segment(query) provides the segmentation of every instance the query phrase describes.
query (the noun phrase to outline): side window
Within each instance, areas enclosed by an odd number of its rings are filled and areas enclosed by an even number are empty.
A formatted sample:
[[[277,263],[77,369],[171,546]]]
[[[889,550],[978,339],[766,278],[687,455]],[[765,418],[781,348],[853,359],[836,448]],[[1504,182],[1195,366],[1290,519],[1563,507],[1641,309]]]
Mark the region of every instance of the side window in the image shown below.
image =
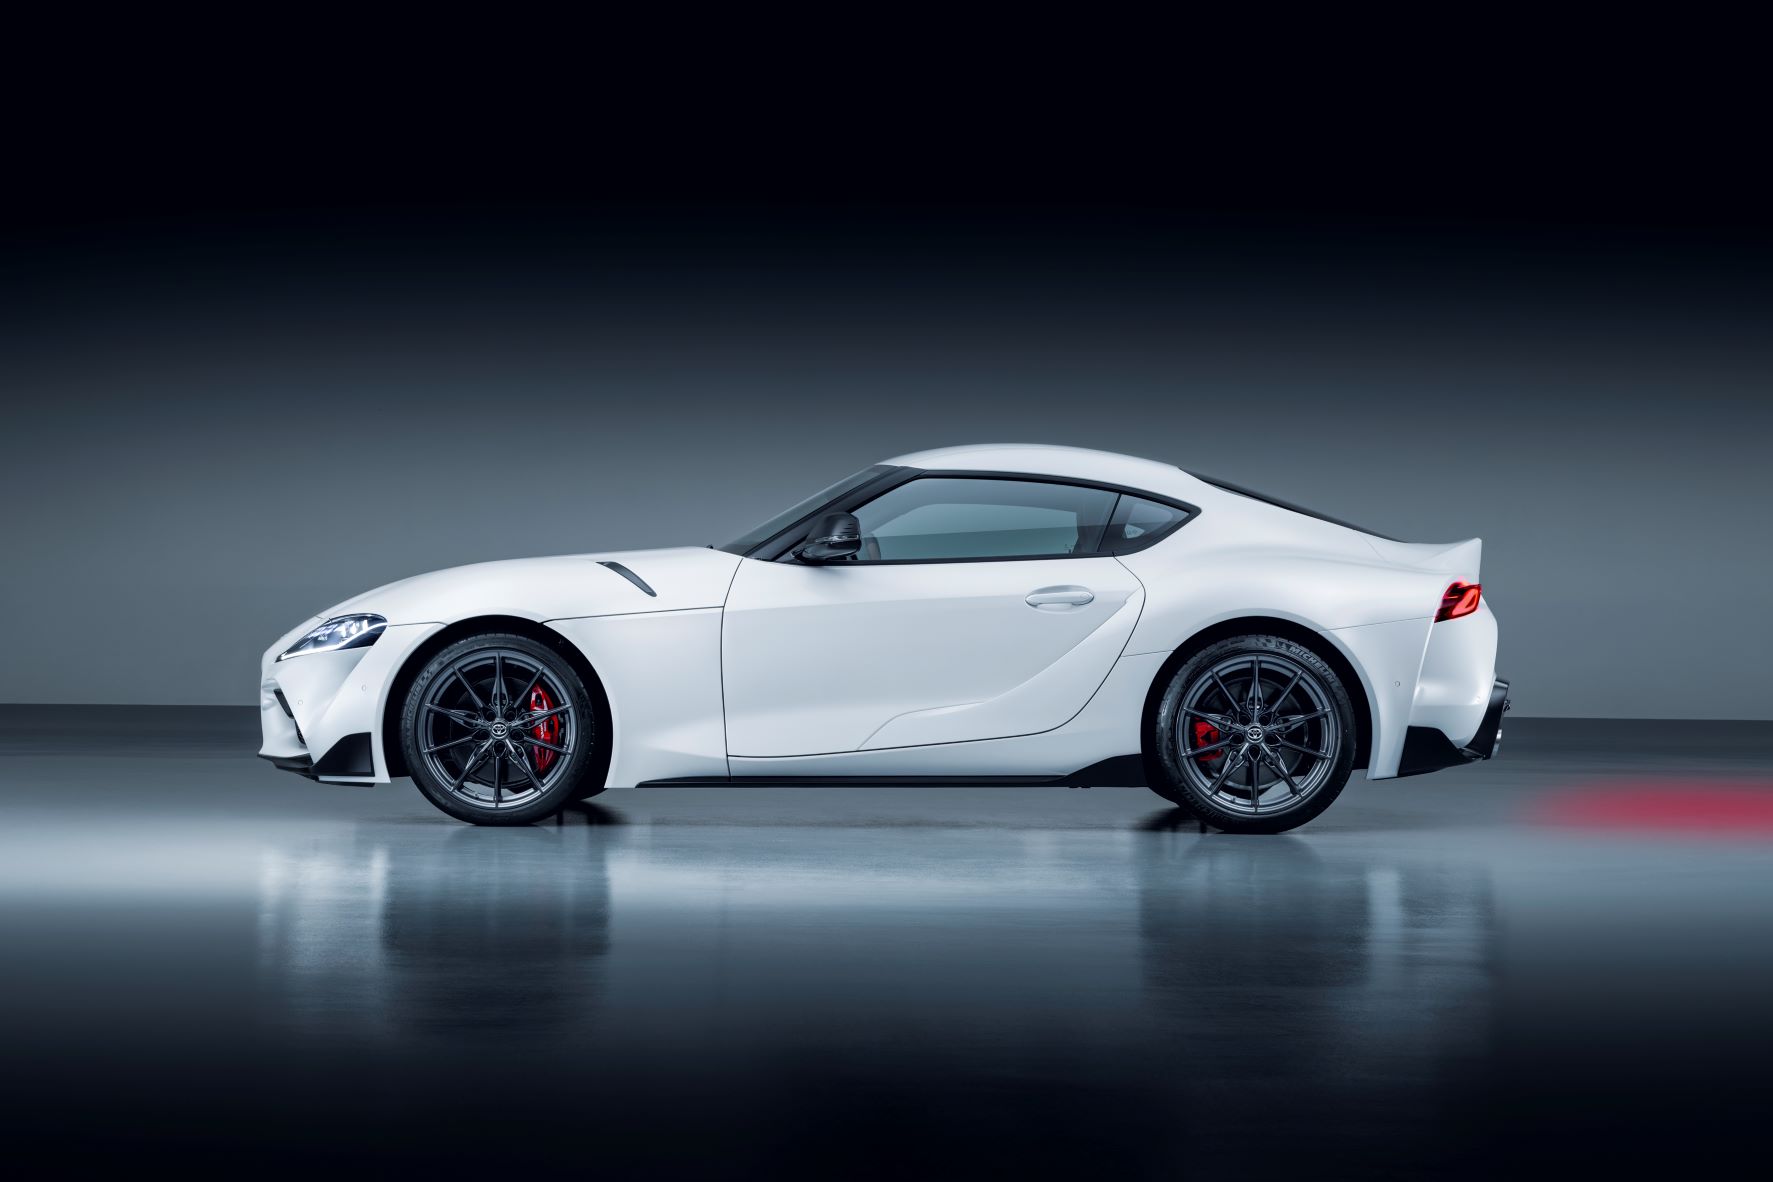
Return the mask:
[[[1172,506],[1129,495],[1122,495],[1108,528],[1103,545],[1104,552],[1115,554],[1129,553],[1152,543],[1178,525],[1187,515],[1185,511]]]
[[[889,491],[855,511],[861,525],[862,549],[858,561],[935,561],[969,559],[1063,556],[1096,552],[1118,494],[1099,489],[1022,480],[930,477],[916,479]]]

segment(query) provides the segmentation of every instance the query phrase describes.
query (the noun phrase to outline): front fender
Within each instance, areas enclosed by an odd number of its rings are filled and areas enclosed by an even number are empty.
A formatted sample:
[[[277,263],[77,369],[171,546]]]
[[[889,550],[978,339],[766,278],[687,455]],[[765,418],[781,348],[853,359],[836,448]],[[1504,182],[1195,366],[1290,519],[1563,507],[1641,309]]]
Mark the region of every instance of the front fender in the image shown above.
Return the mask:
[[[327,610],[326,617],[368,611],[386,616],[391,626],[422,623],[448,623],[483,615],[507,615],[535,621],[720,607],[740,558],[722,551],[687,547],[497,561],[452,568],[420,575],[365,592]],[[619,563],[647,585],[644,589],[605,563]]]
[[[624,761],[648,772],[655,762],[674,769],[682,761],[697,775],[724,768],[719,709],[718,618],[739,557],[705,548],[681,548],[489,562],[415,576],[356,596],[293,629],[264,653],[261,665],[261,755],[287,765],[306,760],[318,779],[385,782],[391,777],[380,724],[404,664],[444,626],[484,616],[507,616],[551,625],[580,647],[604,680],[618,718],[631,724]],[[320,619],[355,612],[379,613],[390,622],[378,641],[367,648],[307,654],[279,662],[277,656]],[[684,734],[672,730],[640,674],[661,652],[677,654],[684,667],[679,676],[654,678],[672,686],[691,707]],[[366,753],[337,774],[329,773],[326,756],[335,749]],[[660,626],[613,627],[626,617],[658,616]],[[605,562],[621,563],[636,579],[612,570]],[[591,627],[602,619],[612,627]]]

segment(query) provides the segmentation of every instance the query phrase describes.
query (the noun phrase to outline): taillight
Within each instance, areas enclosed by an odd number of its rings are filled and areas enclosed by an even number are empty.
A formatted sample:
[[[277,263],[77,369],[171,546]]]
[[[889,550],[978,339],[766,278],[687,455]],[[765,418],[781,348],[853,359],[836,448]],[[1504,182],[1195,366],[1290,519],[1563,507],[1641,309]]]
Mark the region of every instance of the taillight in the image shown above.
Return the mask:
[[[1436,622],[1454,619],[1476,612],[1481,600],[1481,584],[1455,581],[1446,590],[1435,618]]]

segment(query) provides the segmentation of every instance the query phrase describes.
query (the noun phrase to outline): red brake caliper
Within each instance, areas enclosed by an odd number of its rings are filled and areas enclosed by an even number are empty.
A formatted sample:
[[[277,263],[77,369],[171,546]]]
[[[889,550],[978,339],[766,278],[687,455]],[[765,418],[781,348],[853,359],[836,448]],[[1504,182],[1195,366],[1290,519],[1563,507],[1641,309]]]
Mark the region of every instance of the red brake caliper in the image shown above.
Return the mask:
[[[1209,722],[1196,720],[1192,723],[1194,744],[1197,748],[1212,745],[1220,740],[1221,732]],[[1220,749],[1195,757],[1202,762],[1210,762],[1223,757],[1226,751]]]
[[[542,720],[532,728],[532,733],[537,740],[558,745],[562,730],[561,717],[556,715]],[[554,708],[554,703],[544,689],[538,686],[531,693],[529,707],[531,712],[545,711]],[[556,758],[558,753],[548,748],[532,748],[537,773],[545,772]]]

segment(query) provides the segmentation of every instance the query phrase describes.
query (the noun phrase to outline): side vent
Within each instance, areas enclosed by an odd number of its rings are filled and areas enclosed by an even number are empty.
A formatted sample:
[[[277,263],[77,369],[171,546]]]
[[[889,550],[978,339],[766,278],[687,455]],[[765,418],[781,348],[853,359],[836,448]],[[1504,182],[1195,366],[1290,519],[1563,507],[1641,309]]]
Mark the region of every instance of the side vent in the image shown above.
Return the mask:
[[[598,564],[604,566],[627,580],[649,597],[657,597],[656,591],[642,579],[631,570],[619,562],[599,560]]]

